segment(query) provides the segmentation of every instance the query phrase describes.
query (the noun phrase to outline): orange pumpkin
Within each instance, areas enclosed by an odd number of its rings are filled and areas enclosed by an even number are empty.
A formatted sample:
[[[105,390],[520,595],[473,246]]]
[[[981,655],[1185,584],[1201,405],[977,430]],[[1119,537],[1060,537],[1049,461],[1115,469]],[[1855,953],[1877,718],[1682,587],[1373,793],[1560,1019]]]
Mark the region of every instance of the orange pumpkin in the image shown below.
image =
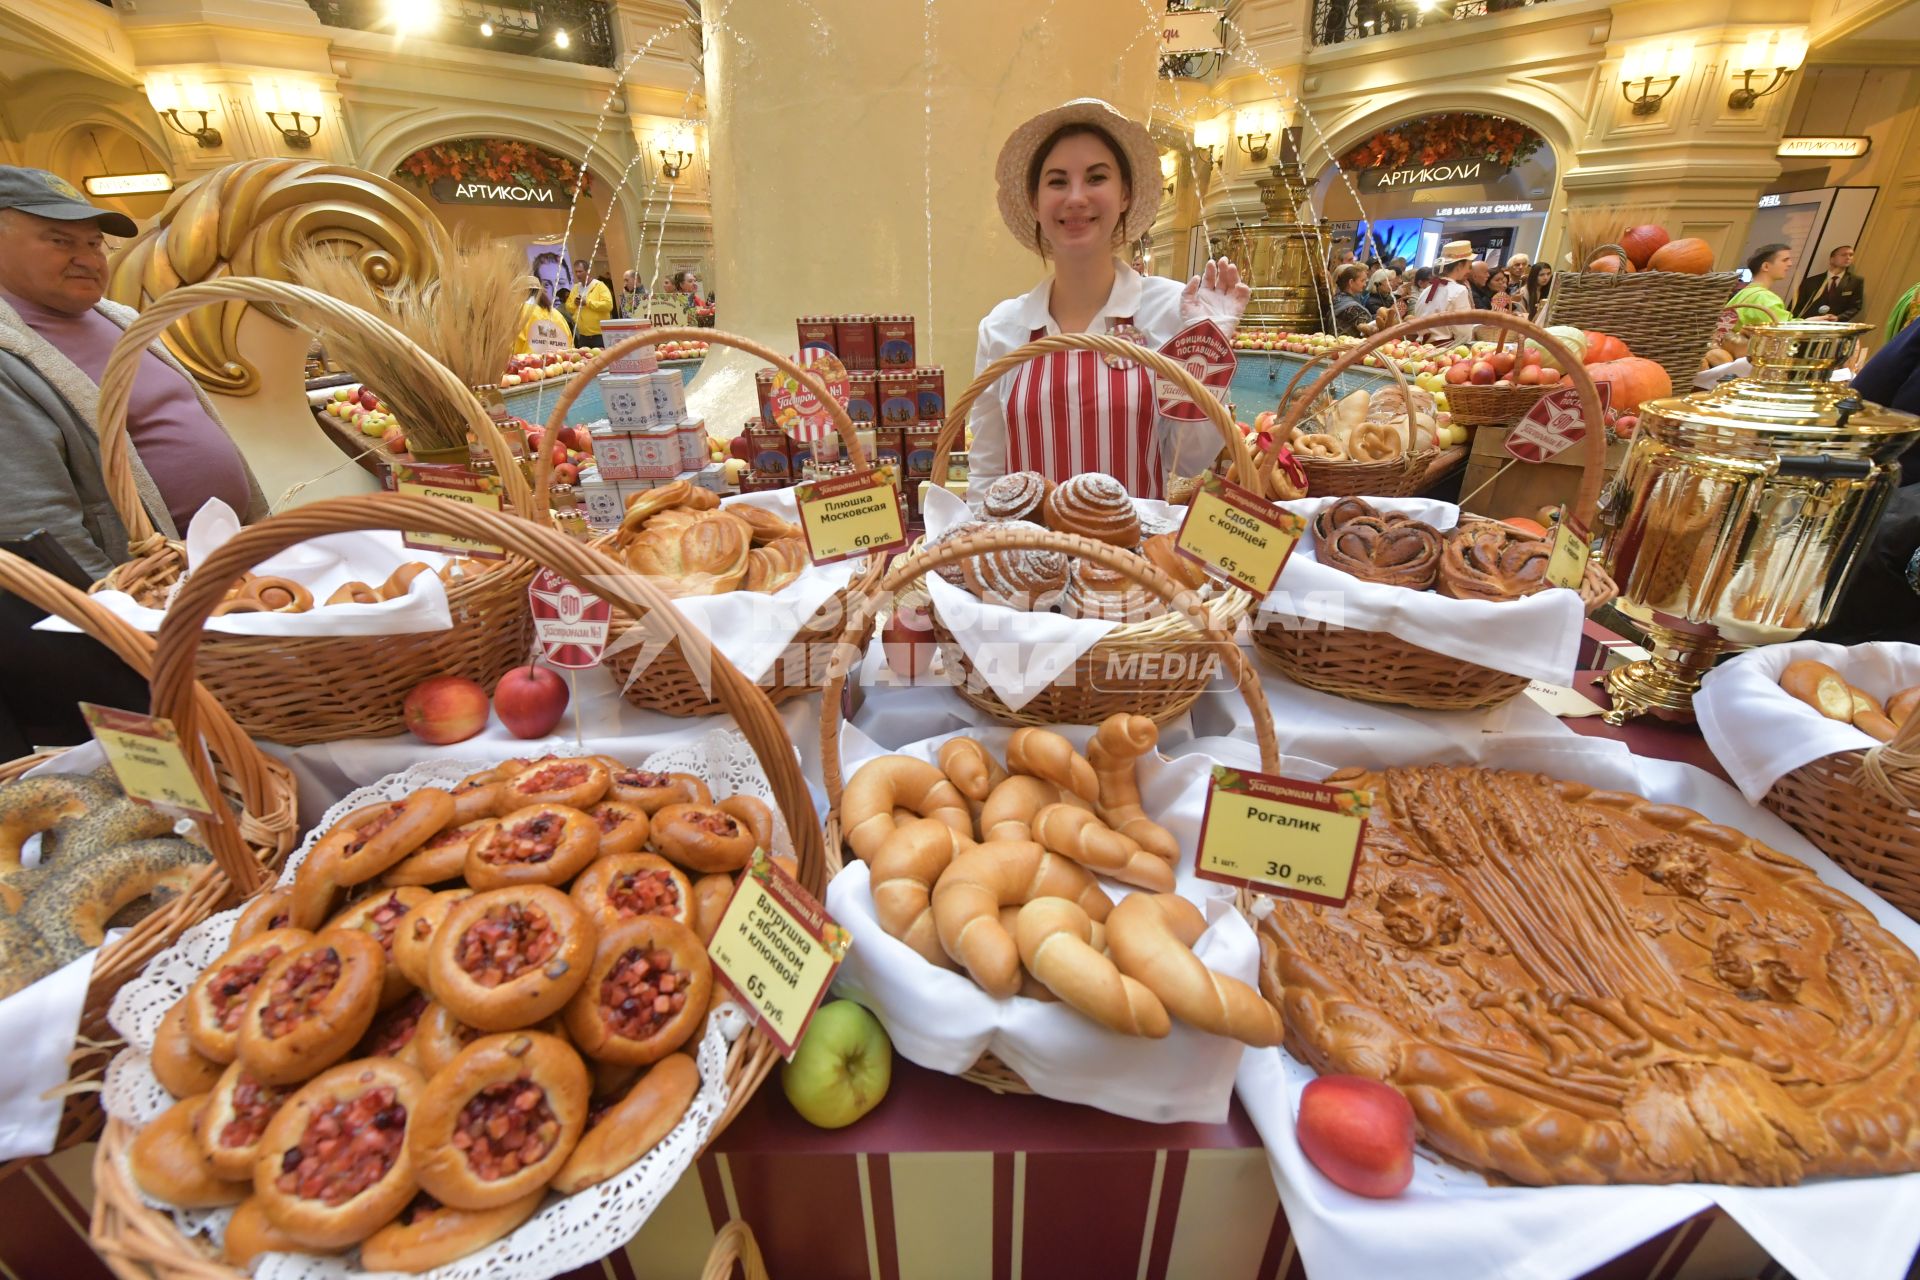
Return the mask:
[[[1646,268],[1652,255],[1670,242],[1670,235],[1664,228],[1656,225],[1641,225],[1632,228],[1622,235],[1619,243],[1626,250],[1629,261],[1637,268]]]
[[[1593,259],[1587,269],[1590,271],[1606,273],[1633,273],[1635,269],[1630,261],[1624,262],[1617,254],[1606,254]]]
[[[1524,517],[1513,516],[1502,519],[1501,523],[1525,533],[1542,538],[1547,537],[1547,529],[1537,521]]]
[[[1589,365],[1622,358],[1632,354],[1624,341],[1612,335],[1595,331],[1586,331],[1587,345],[1584,362]]]
[[[1651,360],[1640,357],[1629,356],[1586,366],[1586,371],[1597,384],[1606,384],[1609,389],[1609,405],[1616,413],[1628,413],[1647,401],[1672,395],[1673,388],[1670,376],[1663,366]]]
[[[1648,269],[1658,271],[1669,271],[1690,274],[1707,274],[1713,268],[1713,250],[1703,239],[1687,238],[1672,241],[1655,251],[1648,260]]]

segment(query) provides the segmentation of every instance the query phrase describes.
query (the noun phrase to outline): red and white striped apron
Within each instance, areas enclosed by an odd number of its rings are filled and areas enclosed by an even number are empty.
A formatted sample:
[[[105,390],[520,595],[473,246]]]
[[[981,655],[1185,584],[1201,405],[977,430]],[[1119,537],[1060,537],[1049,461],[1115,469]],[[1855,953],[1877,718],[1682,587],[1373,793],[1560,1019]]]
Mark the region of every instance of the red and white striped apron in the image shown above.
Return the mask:
[[[1158,499],[1163,496],[1164,480],[1155,433],[1157,415],[1153,375],[1144,366],[1128,363],[1113,368],[1096,351],[1057,351],[1022,365],[1014,374],[1007,407],[1009,471],[1033,470],[1056,482],[1090,470],[1114,476],[1133,496]],[[1110,332],[1131,325],[1130,317],[1110,321]],[[1045,329],[1035,329],[1030,341],[1046,336]]]

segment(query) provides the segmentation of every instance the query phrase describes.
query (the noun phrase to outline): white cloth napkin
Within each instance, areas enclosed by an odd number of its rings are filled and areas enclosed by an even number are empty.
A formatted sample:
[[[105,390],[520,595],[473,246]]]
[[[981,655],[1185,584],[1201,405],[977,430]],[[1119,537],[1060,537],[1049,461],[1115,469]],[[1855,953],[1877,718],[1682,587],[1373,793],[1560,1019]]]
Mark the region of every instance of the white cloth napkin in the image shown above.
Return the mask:
[[[252,571],[258,576],[282,576],[309,589],[316,607],[302,613],[245,613],[207,619],[204,630],[229,634],[286,637],[397,635],[444,631],[452,626],[444,585],[434,571],[415,575],[405,596],[376,603],[321,606],[328,596],[350,580],[377,587],[404,563],[419,562],[436,571],[449,560],[441,553],[404,548],[398,531],[354,531],[313,538],[272,556]],[[184,538],[189,573],[242,528],[238,518],[225,502],[212,498],[194,515]],[[165,611],[142,606],[125,592],[105,591],[90,598],[144,632],[157,633]],[[79,629],[62,618],[50,617],[37,624],[38,629],[73,632]]]
[[[1300,1092],[1315,1073],[1279,1049],[1246,1052],[1237,1085],[1241,1101],[1261,1133],[1301,1259],[1310,1275],[1364,1275],[1379,1280],[1483,1280],[1487,1277],[1570,1280],[1716,1203],[1799,1280],[1891,1280],[1904,1275],[1920,1241],[1920,1174],[1824,1181],[1793,1188],[1739,1188],[1714,1185],[1527,1188],[1489,1185],[1482,1176],[1445,1163],[1421,1149],[1412,1186],[1399,1198],[1383,1201],[1350,1195],[1331,1184],[1301,1153],[1293,1127]],[[1907,946],[1920,949],[1920,927],[1852,879],[1773,815],[1754,809],[1722,781],[1688,765],[1635,757],[1617,742],[1571,736],[1563,743],[1495,742],[1485,754],[1487,767],[1536,770],[1691,808],[1805,862],[1823,880],[1860,902]]]
[[[757,681],[772,667],[796,635],[830,597],[847,586],[866,562],[862,558],[822,566],[810,565],[792,582],[773,594],[736,591],[718,595],[677,597],[675,608],[697,628],[749,679]],[[722,506],[749,505],[763,508],[794,524],[799,522],[797,504],[791,488],[744,494],[723,500]],[[636,664],[633,680],[645,679],[644,663]]]
[[[995,1000],[960,972],[940,970],[884,931],[875,917],[867,866],[855,859],[828,886],[827,907],[834,918],[852,933],[854,942],[835,984],[875,1012],[904,1057],[930,1069],[957,1075],[990,1050],[1042,1095],[1152,1122],[1224,1122],[1242,1045],[1177,1023],[1168,1037],[1158,1041],[1115,1034],[1064,1005],[1022,998]],[[1177,891],[1201,906],[1210,924],[1194,950],[1212,969],[1252,984],[1257,978],[1258,945],[1251,929],[1233,906],[1230,888],[1200,880],[1183,866]],[[1144,805],[1191,850],[1198,832],[1211,762],[1197,755],[1169,763],[1150,753],[1138,765]],[[876,752],[867,739],[850,735],[845,744],[847,777]],[[1012,729],[996,728],[970,732],[1001,759]],[[933,761],[942,738],[910,744],[899,752]],[[1060,730],[1082,747],[1093,729],[1079,725]],[[1128,888],[1102,880],[1111,897],[1124,897]]]
[[[1344,628],[1387,633],[1410,644],[1474,664],[1563,686],[1572,683],[1585,609],[1577,592],[1555,587],[1515,601],[1456,600],[1436,593],[1364,581],[1315,560],[1311,519],[1335,498],[1309,498],[1279,504],[1309,521],[1309,527],[1289,559],[1274,590],[1260,608],[1256,624],[1297,619]],[[1459,507],[1434,500],[1369,498],[1375,508],[1405,514],[1444,531],[1459,523]]]
[[[1010,709],[1019,710],[1071,668],[1078,658],[1118,626],[1118,622],[1068,618],[1055,613],[1033,612],[985,603],[965,590],[952,586],[934,573],[925,577],[937,614],[983,679]],[[975,514],[962,499],[943,489],[929,487],[922,502],[928,541]],[[1135,499],[1144,524],[1176,529],[1185,511],[1155,500]]]
[[[1814,660],[1830,665],[1855,686],[1883,701],[1900,691],[1920,683],[1920,645],[1876,641],[1850,647],[1811,641],[1800,641],[1752,650],[1709,670],[1692,702],[1704,740],[1748,800],[1758,803],[1780,777],[1823,756],[1875,747],[1879,741],[1850,725],[1832,720],[1778,687],[1780,675],[1793,661]]]

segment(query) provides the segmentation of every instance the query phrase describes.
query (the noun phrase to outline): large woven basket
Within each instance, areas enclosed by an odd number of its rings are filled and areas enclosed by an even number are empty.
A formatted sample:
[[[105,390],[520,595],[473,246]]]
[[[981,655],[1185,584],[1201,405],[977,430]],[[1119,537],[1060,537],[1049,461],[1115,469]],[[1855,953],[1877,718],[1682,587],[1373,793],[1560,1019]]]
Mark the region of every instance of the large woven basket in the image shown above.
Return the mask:
[[[760,680],[761,687],[774,704],[821,688],[834,647],[843,644],[861,646],[866,636],[856,628],[848,603],[856,594],[870,590],[883,568],[882,556],[868,556],[847,586],[823,602]],[[619,644],[632,624],[619,614],[613,619],[603,662],[621,684],[625,699],[634,706],[674,716],[718,715],[726,708],[710,694],[710,685],[677,642],[662,648],[637,680],[632,670],[644,646]],[[664,328],[644,330],[603,351],[566,384],[546,424],[550,435],[561,428],[574,401],[606,367],[626,353],[665,341],[694,340],[734,347],[778,367],[810,387],[828,412],[854,465],[867,465],[855,429],[842,404],[827,392],[814,375],[785,356],[751,340],[719,330]],[[595,540],[593,545],[617,561],[623,560],[627,539],[617,531]],[[551,459],[544,454],[536,463],[535,483],[544,487]]]
[[[1173,675],[1148,678],[1125,674],[1140,669],[1142,656],[1174,653],[1198,639],[1192,623],[1173,611],[1143,622],[1120,624],[1082,655],[1050,685],[1018,710],[1008,707],[975,668],[934,611],[935,636],[948,671],[959,677],[953,686],[964,700],[1002,723],[1039,726],[1098,722],[1119,711],[1145,715],[1161,723],[1186,711],[1207,687],[1210,674],[1206,663],[1176,664]],[[1203,410],[1222,438],[1235,482],[1258,493],[1267,492],[1242,436],[1226,407],[1179,363],[1127,341],[1106,335],[1062,333],[1031,342],[990,363],[950,406],[931,467],[931,483],[937,487],[946,484],[951,450],[960,439],[973,403],[1001,377],[1029,360],[1060,351],[1089,350],[1143,364],[1158,376],[1176,381]],[[1231,632],[1253,602],[1243,590],[1215,588],[1218,593],[1202,610],[1210,625]]]
[[[1728,300],[1742,286],[1737,272],[1718,272],[1699,275],[1660,271],[1621,273],[1588,270],[1559,272],[1554,276],[1542,324],[1564,325],[1605,332],[1621,339],[1635,355],[1654,360],[1666,369],[1676,387],[1690,386]],[[1588,261],[1610,252],[1626,262],[1626,251],[1611,243],[1597,248]]]
[[[1354,699],[1431,710],[1470,710],[1493,706],[1525,690],[1527,678],[1430,651],[1386,633],[1269,618],[1250,629],[1255,649],[1295,684]],[[1502,323],[1538,340],[1563,366],[1580,371],[1572,375],[1588,422],[1602,420],[1593,380],[1565,348],[1532,323],[1491,312],[1469,311],[1462,318],[1471,323]],[[1572,514],[1589,529],[1593,529],[1605,459],[1604,431],[1590,429],[1585,436],[1585,465]],[[1579,592],[1588,614],[1616,596],[1618,587],[1590,560]],[[1371,345],[1392,340],[1415,327],[1412,322],[1376,334],[1340,357],[1319,381],[1328,385],[1344,365],[1360,358]],[[1290,429],[1299,407],[1280,423],[1279,431]],[[1499,644],[1498,635],[1489,635],[1488,644]]]
[[[404,732],[403,698],[414,685],[431,675],[462,675],[491,689],[501,675],[527,658],[532,630],[527,588],[535,567],[523,559],[513,557],[488,573],[459,576],[445,588],[453,623],[449,631],[402,635],[293,638],[208,634],[200,677],[244,729],[256,737],[291,746]],[[497,461],[511,459],[512,451],[470,390],[453,374],[377,317],[310,289],[284,282],[250,278],[228,278],[184,287],[153,303],[128,329],[116,346],[101,380],[99,412],[103,469],[116,510],[128,527],[132,557],[93,587],[120,590],[159,608],[186,570],[185,546],[158,536],[134,487],[127,445],[127,415],[134,378],[146,346],[175,319],[206,305],[235,300],[272,304],[316,325],[353,331],[410,356],[418,377],[457,405],[475,437]],[[528,520],[546,521],[545,488],[531,489],[518,465],[497,467],[509,506]]]
[[[996,549],[1054,549],[1116,569],[1166,602],[1171,613],[1181,615],[1195,638],[1219,663],[1248,707],[1264,772],[1277,774],[1281,758],[1270,709],[1261,681],[1233,639],[1233,627],[1216,625],[1199,599],[1142,557],[1076,535],[1008,528],[988,530],[925,547],[893,562],[875,594],[862,600],[864,607],[876,610],[886,607],[926,573],[969,556]],[[839,813],[844,786],[840,745],[841,695],[852,662],[841,654],[830,671],[821,706],[821,765],[829,806],[825,844],[828,879],[838,874],[849,856],[843,844]],[[998,1092],[1027,1094],[1033,1092],[1019,1074],[992,1053],[986,1053],[960,1077]],[[1244,892],[1239,898],[1243,910],[1251,904]]]
[[[367,495],[322,501],[271,518],[246,529],[214,553],[182,589],[161,629],[154,687],[156,710],[173,718],[188,739],[203,727],[190,691],[203,639],[201,626],[227,590],[246,571],[277,552],[312,537],[357,530],[412,529],[468,537],[501,544],[530,563],[546,565],[630,615],[657,612],[672,633],[689,640],[692,628],[645,578],[624,573],[606,557],[550,528],[453,503],[403,495]],[[170,1217],[147,1207],[121,1170],[119,1156],[133,1137],[133,1126],[110,1117],[93,1164],[96,1193],[91,1235],[96,1248],[117,1275],[142,1280],[237,1280],[241,1273],[215,1263],[199,1244],[180,1235]],[[793,837],[799,880],[814,895],[823,896],[826,864],[819,820],[791,739],[766,695],[722,657],[715,658],[714,688],[755,750]],[[716,1137],[739,1113],[772,1068],[778,1050],[755,1028],[735,1041],[726,1064],[730,1103],[712,1131]],[[203,787],[210,784],[200,763],[195,762]],[[236,832],[223,832],[230,845]]]
[[[1411,451],[1394,458],[1374,462],[1320,458],[1296,451],[1294,455],[1307,474],[1307,497],[1383,496],[1398,497],[1421,492],[1466,462],[1467,448],[1457,446],[1444,449],[1429,448]],[[1334,388],[1334,382],[1325,378],[1316,379],[1309,393],[1296,396],[1296,389],[1309,368],[1335,358],[1334,351],[1325,351],[1300,363],[1278,398],[1278,410],[1283,420],[1294,425]],[[1382,364],[1402,392],[1403,402],[1411,408],[1411,395],[1403,373],[1391,359]],[[1272,474],[1275,456],[1263,453],[1259,460],[1262,477]],[[1281,439],[1292,432],[1291,424],[1278,434]],[[1297,402],[1301,407],[1300,415],[1289,414]]]
[[[122,985],[182,933],[220,908],[233,891],[250,892],[295,844],[298,834],[295,786],[287,768],[263,755],[203,687],[194,685],[191,693],[198,710],[198,729],[214,758],[216,794],[233,810],[232,821],[206,830],[215,865],[198,875],[187,892],[165,904],[100,951],[92,970],[78,1030],[81,1053],[76,1055],[71,1078],[81,1082],[97,1077],[112,1054],[115,1036],[106,1019],[108,1006]],[[58,579],[10,553],[0,552],[0,588],[80,627],[143,678],[152,678],[155,641]],[[97,1092],[83,1087],[66,1095],[55,1151],[67,1148],[96,1134],[102,1119]],[[10,778],[57,757],[60,752],[42,752],[0,768],[0,778]]]
[[[1875,892],[1913,918],[1920,919],[1920,716],[1910,716],[1890,742],[1869,749],[1844,752],[1822,757],[1779,778],[1763,799],[1763,803]]]

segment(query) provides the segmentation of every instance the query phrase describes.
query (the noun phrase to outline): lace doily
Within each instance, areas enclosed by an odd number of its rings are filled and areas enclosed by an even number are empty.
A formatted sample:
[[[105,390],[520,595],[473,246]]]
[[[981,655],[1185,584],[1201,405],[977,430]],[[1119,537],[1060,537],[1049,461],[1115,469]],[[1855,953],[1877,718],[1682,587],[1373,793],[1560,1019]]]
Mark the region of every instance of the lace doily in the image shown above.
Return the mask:
[[[554,1197],[513,1235],[455,1262],[422,1274],[428,1280],[542,1280],[597,1261],[630,1241],[693,1162],[730,1100],[725,1071],[730,1046],[749,1026],[745,1013],[728,1003],[710,1021],[696,1055],[702,1085],[680,1123],[654,1149],[616,1177],[570,1197]],[[140,1128],[176,1101],[153,1076],[148,1055],[161,1020],[205,968],[225,952],[241,907],[218,913],[187,932],[117,993],[108,1020],[129,1045],[110,1065],[101,1095],[110,1115]],[[651,755],[639,766],[651,771],[692,773],[706,779],[716,798],[742,793],[767,801],[774,814],[776,851],[791,854],[793,846],[783,813],[753,747],[738,730],[712,731],[691,744]],[[279,883],[286,884],[319,837],[343,815],[364,805],[396,799],[424,786],[447,786],[498,761],[441,761],[414,767],[352,792],[334,804],[289,857]],[[346,1258],[274,1253],[256,1261],[252,1273],[261,1280],[329,1280],[400,1273],[366,1273]],[[185,1236],[201,1235],[218,1248],[232,1210],[181,1210],[142,1196],[149,1207],[169,1212]],[[559,748],[554,755],[595,754],[588,750]]]

